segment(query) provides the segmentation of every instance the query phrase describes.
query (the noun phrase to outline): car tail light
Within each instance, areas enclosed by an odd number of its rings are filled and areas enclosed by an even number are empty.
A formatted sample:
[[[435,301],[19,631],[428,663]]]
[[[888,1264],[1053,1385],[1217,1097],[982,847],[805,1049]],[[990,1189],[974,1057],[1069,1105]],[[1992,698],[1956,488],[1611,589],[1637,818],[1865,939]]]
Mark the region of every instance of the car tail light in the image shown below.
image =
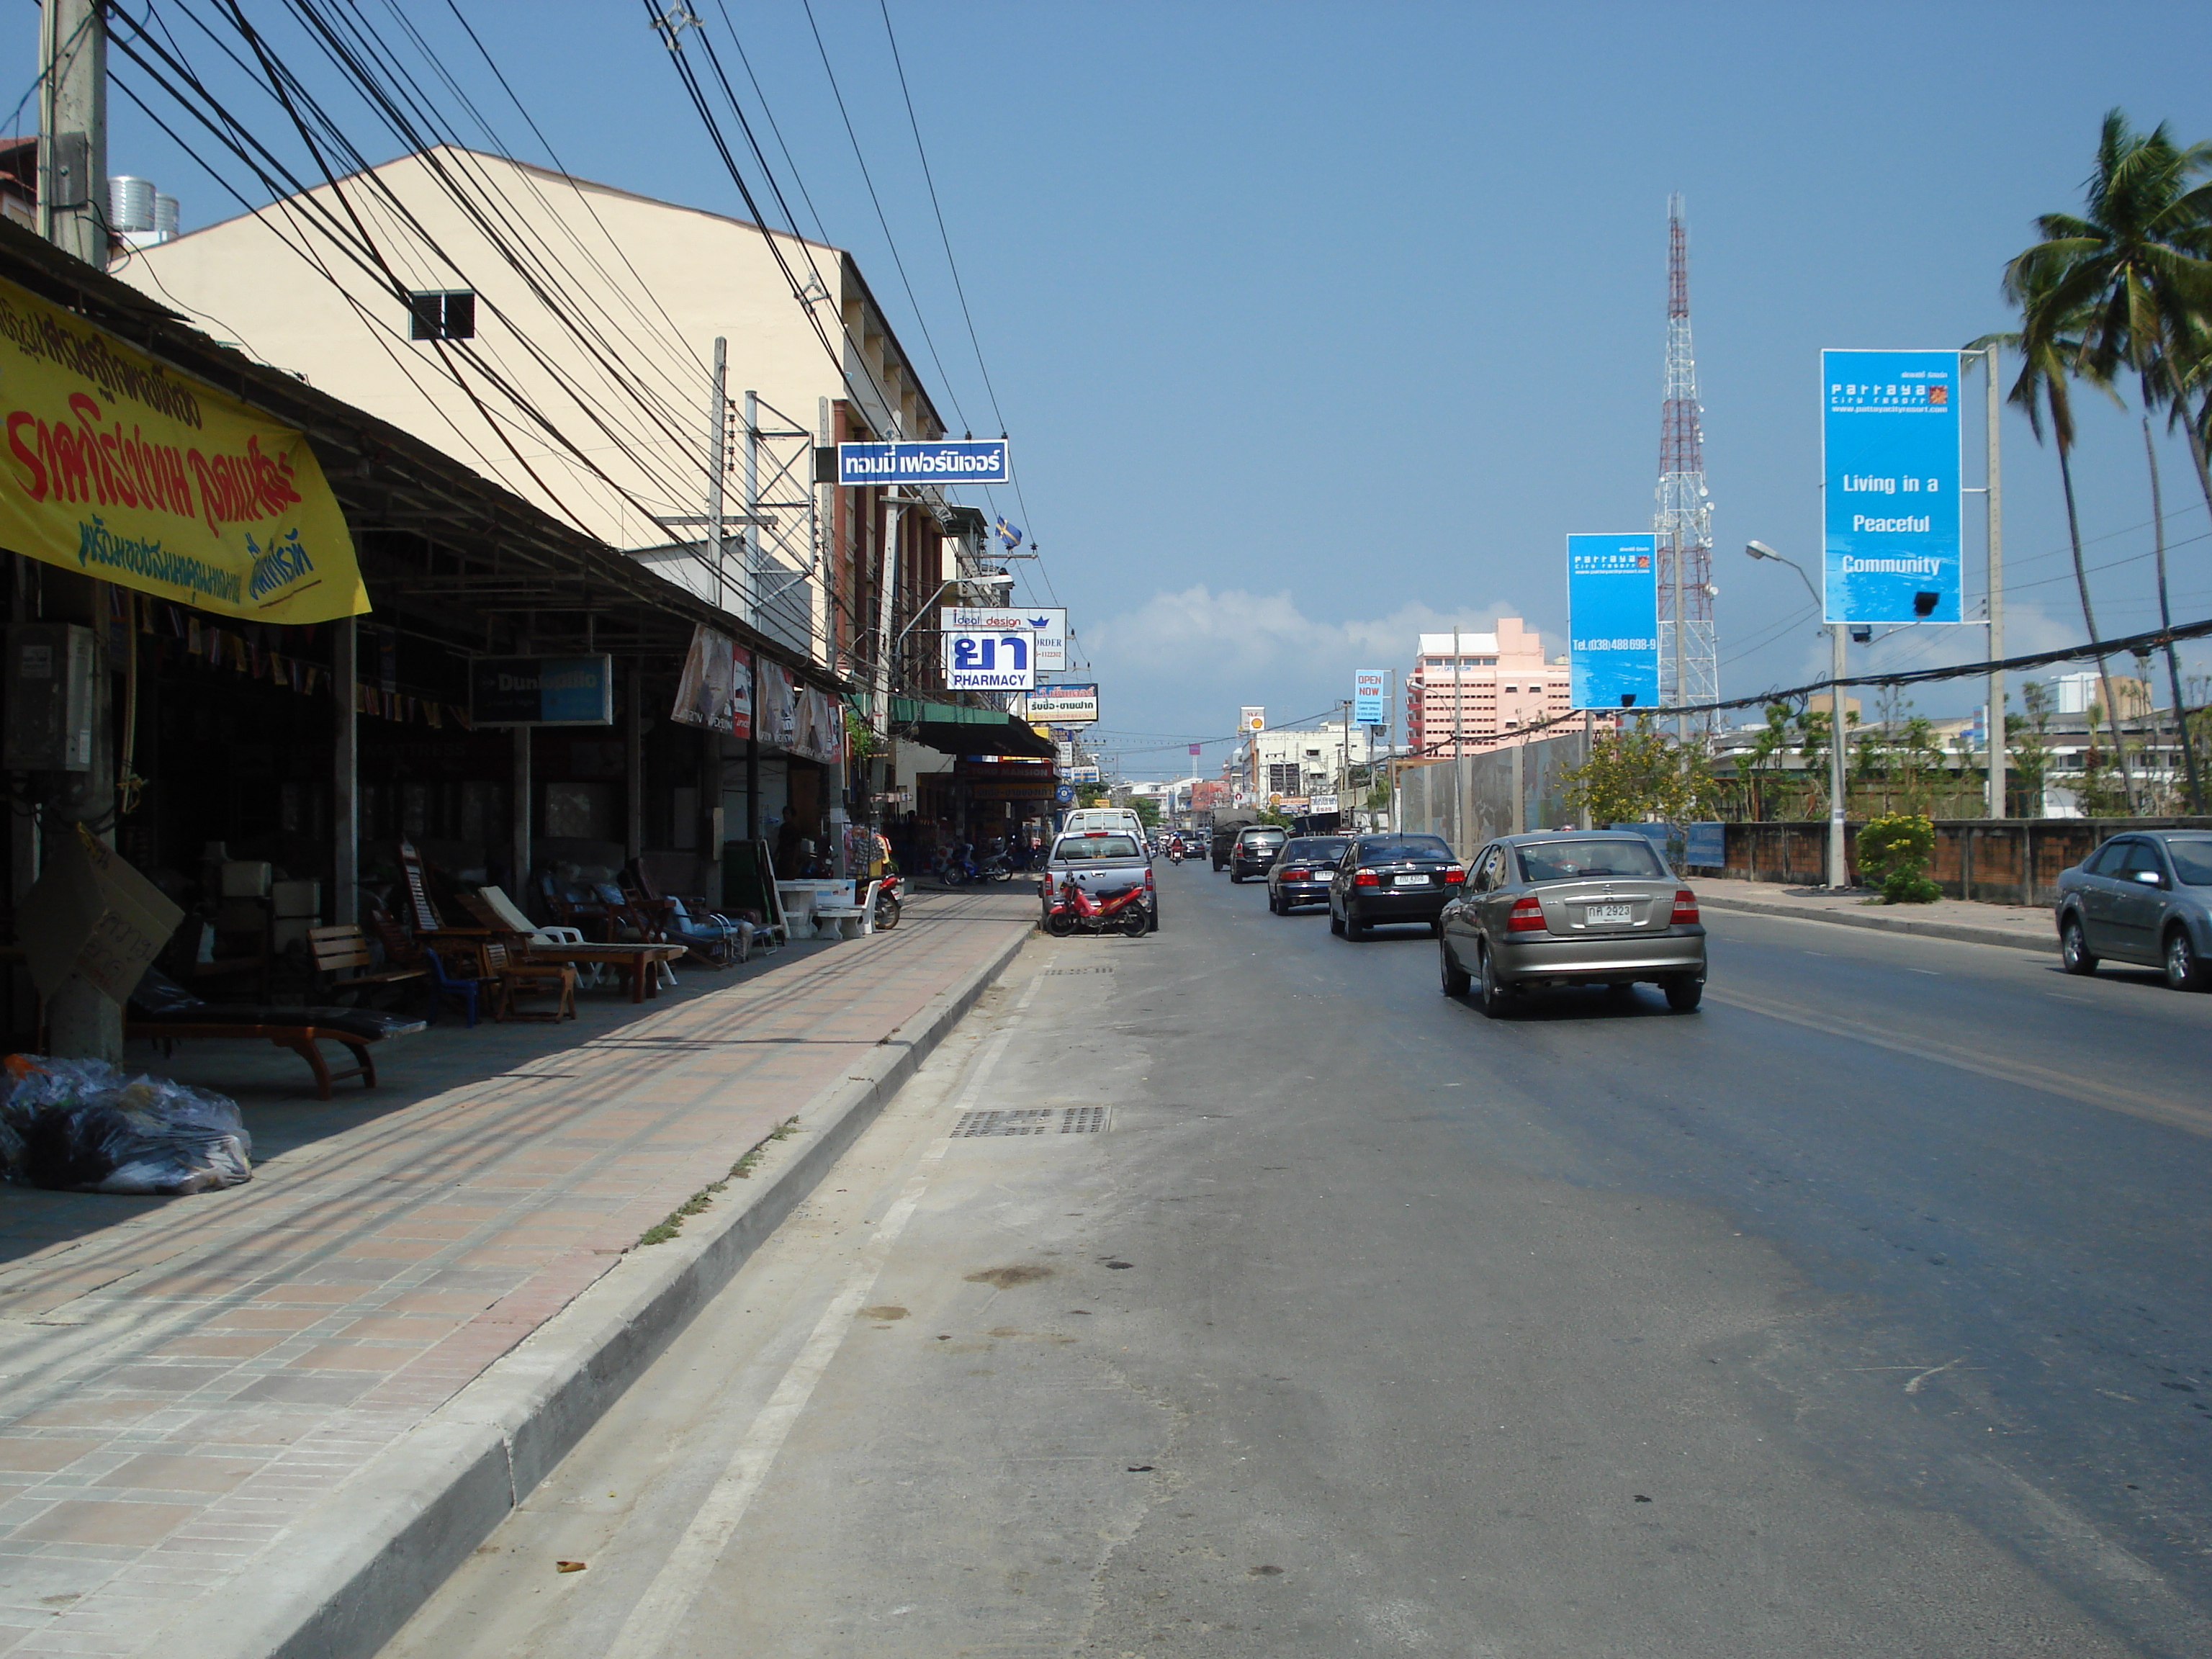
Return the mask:
[[[1373,871],[1361,870],[1355,872],[1354,885],[1364,887],[1373,887],[1380,885],[1380,877]]]
[[[1689,889],[1680,889],[1674,896],[1670,920],[1672,925],[1695,924],[1699,922],[1699,913],[1694,893]]]
[[[1454,865],[1446,868],[1443,874],[1443,879],[1448,884],[1457,884],[1465,883],[1466,871],[1461,866]]]
[[[1144,887],[1147,891],[1155,890],[1153,873],[1149,866],[1145,872],[1144,883]]]
[[[1286,881],[1304,881],[1310,878],[1310,872],[1305,869],[1292,868],[1285,870],[1282,878]]]
[[[1516,901],[1508,916],[1507,927],[1509,932],[1516,933],[1548,931],[1540,901],[1535,895],[1527,895]]]

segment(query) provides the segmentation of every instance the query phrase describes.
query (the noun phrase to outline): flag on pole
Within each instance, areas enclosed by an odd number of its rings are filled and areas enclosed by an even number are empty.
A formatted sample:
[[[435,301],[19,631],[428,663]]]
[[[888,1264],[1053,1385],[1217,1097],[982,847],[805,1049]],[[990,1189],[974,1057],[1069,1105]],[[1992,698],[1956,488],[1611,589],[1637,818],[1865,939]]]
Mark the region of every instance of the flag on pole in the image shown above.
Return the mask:
[[[1012,524],[1006,517],[1001,515],[996,521],[995,527],[996,532],[1009,551],[1018,548],[1024,538],[1024,532],[1020,527]]]

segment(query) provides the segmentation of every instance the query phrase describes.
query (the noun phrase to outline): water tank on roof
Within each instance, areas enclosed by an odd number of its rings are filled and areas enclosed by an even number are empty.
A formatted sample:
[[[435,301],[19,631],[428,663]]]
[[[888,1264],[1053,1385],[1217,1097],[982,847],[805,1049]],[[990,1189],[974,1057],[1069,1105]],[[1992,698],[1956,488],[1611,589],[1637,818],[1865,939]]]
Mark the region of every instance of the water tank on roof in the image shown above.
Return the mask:
[[[154,232],[156,228],[156,190],[151,180],[128,176],[116,176],[109,179],[109,228],[118,232]]]
[[[157,192],[155,197],[153,228],[161,241],[173,240],[179,233],[179,210],[177,198],[164,193]]]

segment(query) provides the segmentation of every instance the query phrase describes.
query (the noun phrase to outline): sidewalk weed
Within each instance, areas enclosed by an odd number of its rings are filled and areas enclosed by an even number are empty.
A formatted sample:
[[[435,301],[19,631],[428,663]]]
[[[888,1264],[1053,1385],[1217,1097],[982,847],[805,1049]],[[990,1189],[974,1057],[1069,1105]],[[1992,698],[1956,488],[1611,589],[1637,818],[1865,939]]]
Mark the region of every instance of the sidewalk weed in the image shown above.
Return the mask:
[[[701,1188],[663,1219],[641,1234],[637,1243],[641,1247],[666,1242],[678,1236],[685,1218],[707,1210],[714,1195],[725,1190],[731,1179],[747,1179],[763,1156],[769,1142],[784,1139],[796,1132],[800,1119],[795,1115],[781,1122],[738,1160],[723,1179]]]

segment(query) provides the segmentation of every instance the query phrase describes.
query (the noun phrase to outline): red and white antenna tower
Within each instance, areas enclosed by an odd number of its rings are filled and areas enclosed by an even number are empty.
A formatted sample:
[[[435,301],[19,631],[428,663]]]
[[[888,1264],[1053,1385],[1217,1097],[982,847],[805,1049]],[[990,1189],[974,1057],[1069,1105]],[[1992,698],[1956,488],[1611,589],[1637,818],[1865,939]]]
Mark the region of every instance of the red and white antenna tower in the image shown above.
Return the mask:
[[[1654,524],[1659,557],[1661,703],[1667,706],[1697,706],[1718,700],[1717,667],[1712,607],[1711,506],[1704,474],[1701,420],[1692,339],[1687,275],[1687,235],[1683,199],[1679,192],[1669,197],[1668,333],[1659,476]],[[1702,733],[1711,731],[1711,715],[1691,717],[1689,723]]]

